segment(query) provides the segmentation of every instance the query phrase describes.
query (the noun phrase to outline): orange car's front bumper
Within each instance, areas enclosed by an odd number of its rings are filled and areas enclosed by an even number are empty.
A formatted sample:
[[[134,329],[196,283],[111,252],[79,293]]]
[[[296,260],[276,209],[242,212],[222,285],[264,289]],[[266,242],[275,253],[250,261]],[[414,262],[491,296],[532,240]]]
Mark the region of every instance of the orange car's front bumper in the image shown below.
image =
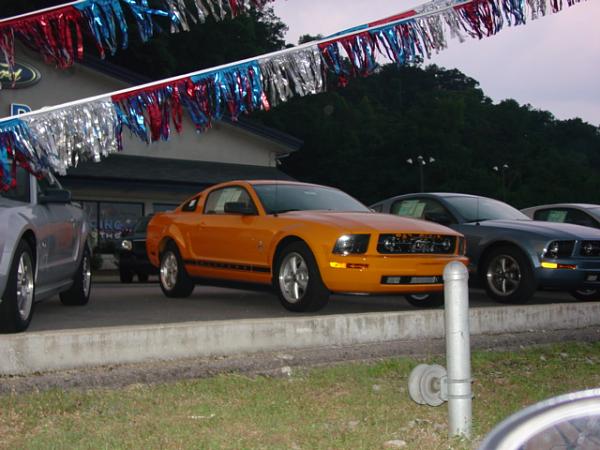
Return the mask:
[[[321,277],[328,289],[333,292],[383,294],[396,294],[419,293],[441,291],[443,287],[442,277],[445,266],[452,261],[459,261],[466,265],[468,264],[468,258],[456,255],[440,256],[409,254],[411,255],[375,256],[341,256],[331,255],[326,263],[321,265]]]

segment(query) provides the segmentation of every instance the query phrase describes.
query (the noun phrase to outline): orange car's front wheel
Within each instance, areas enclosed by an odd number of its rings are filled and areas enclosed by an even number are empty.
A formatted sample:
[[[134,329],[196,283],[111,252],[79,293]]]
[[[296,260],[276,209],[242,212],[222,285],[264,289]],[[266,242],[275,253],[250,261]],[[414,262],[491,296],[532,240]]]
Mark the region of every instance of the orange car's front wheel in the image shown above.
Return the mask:
[[[294,242],[283,249],[277,260],[274,276],[274,286],[278,293],[281,303],[286,309],[297,312],[316,311],[324,307],[329,300],[329,292],[323,283],[314,256],[306,244],[302,242]]]
[[[194,288],[194,284],[188,275],[183,264],[183,261],[175,244],[171,243],[166,247],[164,252],[161,254],[159,276],[160,285],[163,292],[167,297],[188,297],[192,292]]]

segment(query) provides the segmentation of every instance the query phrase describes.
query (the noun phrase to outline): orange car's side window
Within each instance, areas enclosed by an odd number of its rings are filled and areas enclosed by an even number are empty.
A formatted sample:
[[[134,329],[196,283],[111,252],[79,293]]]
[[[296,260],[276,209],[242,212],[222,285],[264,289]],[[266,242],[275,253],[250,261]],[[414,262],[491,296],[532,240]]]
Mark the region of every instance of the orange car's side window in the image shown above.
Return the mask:
[[[243,188],[238,186],[231,186],[213,191],[207,197],[204,207],[204,214],[225,214],[225,204],[231,202],[241,203],[245,204],[247,208],[256,210],[255,206],[247,191]]]

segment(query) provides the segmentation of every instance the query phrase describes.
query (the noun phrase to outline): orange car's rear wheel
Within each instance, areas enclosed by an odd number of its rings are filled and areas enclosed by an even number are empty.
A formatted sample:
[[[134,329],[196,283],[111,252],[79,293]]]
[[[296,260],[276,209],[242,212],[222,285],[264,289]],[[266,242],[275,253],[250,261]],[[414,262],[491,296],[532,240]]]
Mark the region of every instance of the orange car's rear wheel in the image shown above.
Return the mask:
[[[284,248],[277,260],[274,276],[274,286],[278,293],[281,303],[286,309],[297,312],[316,311],[324,307],[329,300],[329,292],[323,283],[314,257],[307,245],[302,242],[294,242]]]
[[[188,297],[192,292],[194,288],[194,284],[188,275],[183,264],[183,261],[175,244],[172,243],[167,245],[164,252],[161,254],[159,276],[160,285],[163,292],[166,296],[175,298]]]

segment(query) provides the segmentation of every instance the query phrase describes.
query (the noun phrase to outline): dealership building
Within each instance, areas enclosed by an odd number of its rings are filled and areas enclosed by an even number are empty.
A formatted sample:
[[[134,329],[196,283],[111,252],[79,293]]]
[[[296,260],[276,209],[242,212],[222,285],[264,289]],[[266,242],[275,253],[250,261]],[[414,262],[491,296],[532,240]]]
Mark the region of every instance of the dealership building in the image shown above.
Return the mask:
[[[242,117],[236,123],[229,120],[216,121],[211,129],[199,134],[190,120],[185,116],[182,131],[179,135],[174,130],[169,140],[147,144],[123,128],[123,151],[109,156],[98,163],[85,161],[67,171],[67,175],[60,178],[62,184],[71,191],[73,199],[83,205],[89,215],[95,247],[99,253],[111,254],[123,231],[131,227],[138,218],[149,213],[171,209],[188,197],[206,187],[224,181],[236,179],[291,179],[276,168],[279,160],[300,148],[302,142],[294,137],[269,128],[250,123]],[[20,47],[17,52],[17,73],[19,78],[15,86],[11,86],[5,64],[2,69],[2,91],[0,95],[0,108],[2,117],[116,91],[148,82],[140,76],[100,60],[88,57],[83,62],[65,70],[57,69],[44,63],[36,53]]]

